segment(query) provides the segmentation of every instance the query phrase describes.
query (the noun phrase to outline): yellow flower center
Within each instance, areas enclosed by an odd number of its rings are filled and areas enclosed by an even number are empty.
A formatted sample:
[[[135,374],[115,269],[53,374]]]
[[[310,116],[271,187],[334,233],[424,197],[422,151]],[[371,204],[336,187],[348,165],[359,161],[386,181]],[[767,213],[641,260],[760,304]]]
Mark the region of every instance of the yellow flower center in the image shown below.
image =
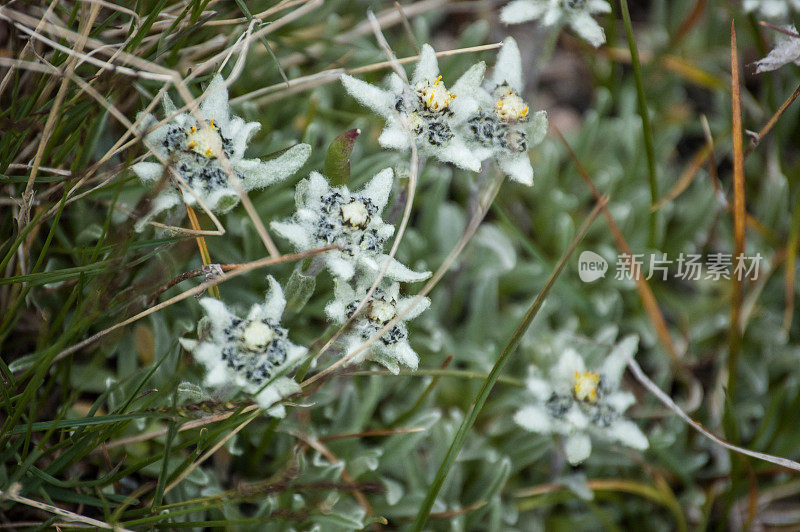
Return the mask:
[[[188,144],[188,148],[196,153],[208,158],[216,158],[223,149],[221,137],[218,132],[218,128],[214,124],[214,120],[211,119],[208,126],[204,126],[199,129],[195,126],[191,127],[187,136]]]
[[[513,90],[506,86],[502,86],[496,92],[497,99],[495,110],[499,118],[503,121],[509,122],[527,118],[529,111],[529,107],[521,97]]]
[[[364,203],[356,200],[346,204],[341,207],[341,215],[344,222],[352,227],[364,227],[368,220],[368,212]]]
[[[597,392],[600,380],[599,374],[596,372],[580,372],[576,371],[574,377],[573,394],[577,400],[592,403],[596,401],[598,397]]]
[[[396,309],[393,304],[382,300],[376,299],[371,302],[369,314],[368,316],[370,320],[380,323],[386,323],[394,317],[396,313]]]
[[[423,81],[417,84],[416,89],[425,107],[432,111],[438,112],[448,108],[451,101],[457,97],[457,95],[448,91],[444,84],[441,82],[442,76],[440,76],[434,81]]]
[[[260,321],[253,321],[247,325],[242,334],[242,342],[247,350],[257,351],[266,349],[274,338],[274,331],[266,324]]]

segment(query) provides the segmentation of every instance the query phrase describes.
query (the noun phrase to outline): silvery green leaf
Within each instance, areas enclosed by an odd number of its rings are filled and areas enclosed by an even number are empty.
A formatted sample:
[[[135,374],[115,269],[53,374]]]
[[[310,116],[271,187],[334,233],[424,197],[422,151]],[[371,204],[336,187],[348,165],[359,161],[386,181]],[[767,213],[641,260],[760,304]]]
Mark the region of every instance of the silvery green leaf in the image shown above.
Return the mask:
[[[286,288],[287,308],[288,312],[298,312],[304,307],[314,292],[316,284],[316,277],[312,276],[306,275],[300,270],[296,268],[287,282]]]
[[[179,405],[187,402],[192,403],[198,403],[206,400],[208,396],[201,387],[196,384],[187,381],[183,381],[177,387],[177,401]]]

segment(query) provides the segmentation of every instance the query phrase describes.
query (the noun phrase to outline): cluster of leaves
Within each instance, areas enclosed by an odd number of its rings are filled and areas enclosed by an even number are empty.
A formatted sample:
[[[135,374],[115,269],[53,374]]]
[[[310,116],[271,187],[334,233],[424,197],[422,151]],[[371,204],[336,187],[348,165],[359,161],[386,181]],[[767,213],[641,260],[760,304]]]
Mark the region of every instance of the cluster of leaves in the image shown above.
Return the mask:
[[[140,2],[131,10],[91,2],[13,3],[0,7],[0,173],[1,200],[0,246],[0,516],[10,523],[110,523],[129,529],[163,527],[353,530],[384,522],[403,528],[419,513],[486,377],[597,200],[578,170],[577,162],[608,201],[609,225],[601,214],[577,249],[598,252],[612,267],[605,279],[583,284],[571,259],[498,379],[431,507],[430,529],[537,530],[645,527],[660,530],[787,523],[796,511],[797,482],[781,468],[729,454],[704,439],[624,375],[622,385],[638,398],[629,411],[650,442],[644,454],[598,440],[580,468],[571,468],[553,435],[528,432],[514,422],[515,413],[531,401],[522,379],[532,367],[549,368],[573,349],[598,368],[617,337],[640,335],[639,362],[658,385],[708,429],[748,448],[795,458],[800,441],[794,416],[800,402],[796,261],[800,231],[800,161],[792,154],[800,118],[792,105],[748,151],[746,161],[747,254],[765,256],[760,276],[744,284],[740,335],[730,324],[736,297],[730,280],[649,279],[647,287],[613,276],[621,241],[643,255],[734,252],[734,150],[730,84],[730,21],[736,22],[739,50],[747,64],[765,56],[776,33],[757,18],[792,12],[794,1],[657,0],[599,10],[608,45],[596,49],[556,30],[561,23],[503,27],[498,7],[427,0],[398,9],[365,2],[158,2]],[[245,72],[230,89],[237,115],[262,125],[249,142],[247,155],[268,162],[299,140],[312,150],[296,176],[250,195],[256,216],[265,221],[288,219],[295,211],[294,187],[313,170],[348,166],[353,191],[390,166],[397,177],[382,219],[394,225],[402,219],[409,157],[385,151],[377,143],[384,122],[350,98],[337,80],[346,71],[379,87],[390,68],[363,12],[372,6],[397,58],[412,57],[429,41],[437,50],[460,49],[517,37],[529,82],[524,95],[563,131],[572,152],[553,133],[531,150],[536,186],[503,183],[476,233],[431,293],[431,308],[409,325],[411,346],[419,356],[419,369],[395,375],[362,364],[321,379],[290,400],[285,419],[266,417],[245,394],[232,400],[203,385],[206,368],[180,347],[179,338],[193,337],[204,310],[185,291],[205,272],[195,236],[134,231],[156,198],[131,169],[148,153],[124,123],[150,104],[174,71],[197,97],[224,60],[228,71],[238,68],[237,55],[225,56],[249,32],[262,32],[241,57]],[[413,212],[396,258],[416,271],[434,271],[447,260],[485,200],[495,176],[430,162],[421,168]],[[267,266],[288,294],[283,321],[295,343],[315,352],[335,333],[325,312],[335,285],[328,274],[317,275],[314,288],[292,262]],[[744,65],[741,92],[745,129],[760,130],[799,82],[791,65],[760,76]],[[240,205],[218,216],[226,236],[205,236],[204,246],[214,263],[236,264],[263,258],[264,246],[252,219]],[[243,310],[261,302],[273,283],[258,269],[219,284],[222,299]],[[479,60],[494,64],[494,50],[439,58],[442,77],[453,81]],[[350,128],[362,130],[347,163],[324,159],[333,140]],[[181,294],[186,298],[128,324],[123,321]],[[629,19],[642,64],[635,60],[621,30]],[[211,219],[199,213],[198,225],[212,228]],[[530,6],[558,3],[516,0]]]

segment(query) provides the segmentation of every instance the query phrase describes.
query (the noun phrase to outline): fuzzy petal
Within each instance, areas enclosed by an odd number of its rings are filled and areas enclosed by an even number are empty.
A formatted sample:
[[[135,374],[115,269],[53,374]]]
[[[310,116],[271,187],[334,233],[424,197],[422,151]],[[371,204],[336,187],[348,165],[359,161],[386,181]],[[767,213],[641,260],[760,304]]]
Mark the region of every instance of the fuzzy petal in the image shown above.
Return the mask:
[[[388,258],[389,264],[385,275],[395,281],[406,282],[416,282],[424,280],[431,276],[431,271],[417,272],[407,267],[395,259],[388,255],[382,254],[375,258],[375,262],[378,271],[383,268],[384,263]]]
[[[480,172],[481,168],[481,161],[475,155],[466,145],[460,137],[455,137],[444,147],[432,150],[433,154],[441,161],[451,163],[461,168],[474,172]]]
[[[563,12],[559,2],[549,2],[544,14],[541,18],[541,25],[545,27],[550,27],[561,23],[563,18]]]
[[[204,309],[207,316],[215,332],[221,332],[230,325],[234,317],[234,316],[227,308],[223,302],[215,298],[207,297],[203,297],[199,302]]]
[[[614,440],[634,449],[641,450],[647,449],[649,445],[648,439],[638,426],[631,421],[623,418],[616,421],[608,428],[608,434]]]
[[[394,103],[394,96],[390,93],[375,86],[348,75],[344,74],[341,78],[343,84],[347,92],[361,104],[373,110],[380,115],[384,117],[390,116]]]
[[[548,127],[547,112],[542,110],[535,113],[525,125],[525,130],[528,137],[528,146],[531,147],[540,144],[543,140],[547,133]]]
[[[386,349],[387,354],[389,354],[400,364],[414,370],[418,369],[419,359],[418,354],[412,349],[407,341],[399,342],[391,346]]]
[[[514,414],[514,420],[517,424],[532,432],[543,434],[548,434],[554,431],[550,415],[541,405],[530,405],[522,408]]]
[[[629,357],[633,357],[637,350],[639,339],[637,335],[630,335],[615,345],[611,352],[607,356],[603,363],[598,370],[604,382],[610,389],[618,389],[621,377],[625,370]]]
[[[139,162],[131,166],[131,169],[143,183],[151,183],[159,179],[162,175],[164,171],[164,167],[159,163],[143,161],[144,162]]]
[[[307,228],[302,225],[289,221],[274,221],[270,223],[271,229],[276,233],[290,242],[294,246],[296,250],[301,251],[312,249],[313,245],[312,239]]]
[[[479,110],[480,106],[478,99],[478,92],[481,91],[480,86],[486,67],[485,63],[481,61],[468,69],[456,82],[450,91],[458,96],[450,102],[450,109],[454,114],[454,120],[460,123],[465,121],[471,116]]]
[[[173,101],[166,92],[162,100],[162,108],[166,117],[169,118],[172,114],[177,114],[178,110]]]
[[[179,338],[179,342],[185,350],[190,352],[194,351],[197,347],[199,342],[197,340],[185,338]]]
[[[605,34],[603,29],[592,17],[588,12],[579,12],[570,17],[569,24],[576,33],[594,47],[598,47],[603,44],[606,40]]]
[[[334,277],[344,280],[350,280],[355,274],[355,268],[351,262],[330,252],[326,254],[325,261],[326,266]]]
[[[414,319],[417,317],[430,307],[431,301],[428,297],[423,297],[418,303],[414,303],[416,296],[409,296],[411,297],[399,298],[397,302],[398,312],[404,312],[403,321],[409,321]],[[405,310],[411,306],[411,305],[415,305],[407,311]]]
[[[309,207],[308,211],[312,213],[308,220],[316,220],[318,207],[322,197],[326,195],[330,190],[330,186],[328,180],[323,175],[316,171],[312,171],[307,179],[301,180],[295,188],[295,201],[298,208],[298,214],[302,209],[299,207]]]
[[[500,19],[503,23],[508,25],[513,24],[517,24],[540,18],[547,9],[547,5],[546,1],[538,0],[514,0],[508,4],[501,10]]]
[[[393,179],[394,174],[392,168],[386,168],[374,176],[364,187],[361,191],[362,195],[367,198],[378,207],[378,212],[381,212],[387,203],[392,189]]]
[[[224,213],[229,211],[239,204],[240,200],[240,197],[236,191],[230,187],[225,187],[213,191],[205,198],[202,199],[211,212],[217,212]],[[191,196],[191,201],[186,202],[190,204],[195,201],[191,194],[185,194],[185,196]]]
[[[242,159],[246,150],[248,143],[256,132],[261,128],[261,124],[257,122],[253,122],[245,123],[240,117],[234,117],[230,127],[232,134],[231,139],[233,152],[231,158],[235,160]]]
[[[286,397],[302,390],[297,383],[291,379],[281,377],[272,382],[270,385],[256,395],[254,399],[261,408],[267,410],[269,414],[275,417],[283,417],[286,409],[273,407],[277,402]]]
[[[565,449],[567,460],[571,465],[575,465],[579,464],[587,459],[591,452],[591,441],[589,436],[582,432],[576,432],[568,435],[565,445]]]
[[[591,13],[609,13],[613,10],[607,0],[587,0],[586,5],[586,10]]]
[[[395,375],[399,374],[400,366],[395,358],[387,353],[382,351],[375,351],[373,350],[369,357],[369,359],[382,365],[391,373]],[[356,360],[361,363],[361,355],[352,360],[354,364]]]
[[[527,152],[510,156],[502,155],[498,157],[498,164],[503,173],[508,176],[511,180],[516,181],[524,185],[533,186],[533,170]]]
[[[538,400],[544,402],[554,393],[554,389],[549,381],[535,374],[526,380],[526,389]]]
[[[486,63],[482,61],[471,66],[455,83],[451,88],[451,92],[454,92],[458,95],[451,105],[465,94],[472,94],[481,84],[486,68]]]
[[[225,81],[220,74],[216,74],[205,91],[203,100],[200,105],[200,109],[201,113],[206,120],[214,119],[215,123],[219,127],[224,130],[228,128],[230,120],[229,116],[230,112],[228,93]]]
[[[136,232],[142,232],[151,219],[162,212],[172,208],[181,203],[181,199],[179,195],[172,191],[163,191],[151,202],[151,209],[149,213],[137,221],[134,227]]]
[[[286,304],[286,300],[281,286],[271,274],[267,278],[269,286],[265,297],[265,301],[261,307],[262,309],[263,317],[279,321],[285,309]]]
[[[623,391],[616,391],[604,397],[603,401],[608,405],[618,412],[621,413],[628,409],[631,405],[635,403],[635,398],[633,394]]]
[[[222,386],[230,382],[231,377],[226,367],[222,364],[215,364],[207,368],[203,382],[204,385],[208,387],[215,388]]]
[[[287,358],[286,365],[295,365],[307,354],[308,350],[307,348],[290,343],[287,347]]]
[[[421,49],[419,59],[414,71],[411,82],[412,87],[413,86],[422,81],[433,81],[438,77],[439,73],[438,61],[434,50],[429,44],[424,44]]]
[[[169,156],[169,152],[163,147],[163,143],[170,128],[168,124],[164,124],[146,134],[144,138],[145,144],[151,151],[165,159]]]
[[[555,366],[550,370],[550,377],[554,387],[558,393],[570,394],[574,380],[574,376],[576,372],[585,372],[585,366],[584,362],[580,355],[573,348],[568,348],[564,350]]]
[[[589,419],[585,413],[581,409],[577,404],[573,404],[573,405],[565,415],[565,420],[574,427],[581,430],[586,429],[589,425]]]
[[[470,96],[463,91],[456,94],[460,95],[456,99],[451,101],[450,109],[453,113],[453,120],[455,123],[462,124],[466,122],[480,110],[481,104],[476,98]]]
[[[344,323],[347,319],[346,313],[345,311],[346,307],[346,303],[338,299],[334,299],[328,303],[325,307],[325,312],[329,319],[333,322],[339,324]]]
[[[800,38],[794,38],[790,37],[778,42],[773,50],[771,50],[767,56],[755,63],[756,67],[756,73],[761,73],[775,70],[789,63],[796,63],[800,62]],[[793,27],[789,26],[790,31],[796,31]]]
[[[503,42],[503,46],[498,54],[491,81],[493,86],[508,84],[512,89],[518,93],[523,92],[524,84],[522,77],[522,69],[520,52],[516,42],[512,37],[507,37]]]
[[[311,147],[307,144],[296,144],[277,157],[266,161],[255,159],[240,160],[235,163],[234,168],[243,174],[243,186],[246,191],[263,188],[283,180],[297,172],[305,163],[311,152]]]
[[[394,117],[391,117],[387,122],[386,126],[381,133],[378,140],[379,143],[382,147],[391,149],[404,150],[409,148],[410,142],[410,135]]]

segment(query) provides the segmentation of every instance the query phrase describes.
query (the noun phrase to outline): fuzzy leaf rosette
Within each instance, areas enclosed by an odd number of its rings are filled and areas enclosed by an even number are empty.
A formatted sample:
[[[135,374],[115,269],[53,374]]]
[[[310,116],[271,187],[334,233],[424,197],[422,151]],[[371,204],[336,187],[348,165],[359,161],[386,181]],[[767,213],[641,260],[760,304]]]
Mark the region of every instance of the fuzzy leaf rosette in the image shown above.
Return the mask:
[[[596,371],[588,371],[582,357],[571,347],[562,353],[558,362],[546,373],[533,371],[527,382],[527,389],[533,401],[519,410],[514,417],[515,422],[526,429],[538,433],[565,436],[565,450],[568,463],[575,465],[587,459],[591,452],[593,438],[621,444],[641,451],[648,447],[648,440],[637,425],[624,417],[624,413],[636,400],[631,393],[619,389],[621,378],[626,366],[628,356],[633,356],[638,346],[638,337],[630,335],[617,344]]]
[[[181,339],[181,343],[205,369],[204,385],[208,387],[241,391],[252,396],[257,403],[271,415],[278,417],[285,415],[284,406],[275,404],[285,397],[300,391],[299,384],[286,376],[300,361],[308,349],[296,345],[288,339],[288,331],[280,323],[286,302],[282,289],[273,276],[268,276],[269,288],[263,303],[253,305],[245,318],[240,317],[228,309],[224,303],[208,296],[199,301],[207,316],[201,321],[201,340]]]
[[[386,275],[393,280],[410,282],[422,280],[430,276],[430,272],[415,272],[383,252],[385,241],[394,234],[394,227],[382,221],[381,214],[388,201],[393,181],[393,171],[388,167],[377,174],[358,191],[350,191],[347,186],[331,187],[329,181],[320,173],[312,172],[309,178],[298,183],[295,194],[297,211],[289,220],[271,222],[272,230],[287,240],[300,252],[334,244],[340,247],[320,254],[314,259],[321,261],[337,279],[350,280],[359,269],[376,274],[389,261]]]
[[[221,157],[226,157],[231,169],[239,179],[244,192],[266,187],[287,178],[300,169],[310,155],[311,147],[306,144],[298,144],[289,148],[273,159],[267,160],[243,158],[249,141],[261,125],[257,122],[247,122],[231,113],[226,85],[222,76],[216,75],[206,89],[199,107],[199,113],[202,121],[198,122],[192,114],[180,112],[167,95],[163,100],[163,109],[167,122],[159,126],[156,116],[148,114],[138,116],[140,133],[145,133],[145,142],[160,160],[166,161],[170,170],[180,176],[193,191],[179,188],[177,181],[168,183],[152,202],[150,212],[136,223],[136,230],[141,232],[152,217],[176,206],[182,202],[190,206],[198,204],[196,196],[213,212],[227,212],[238,204],[240,199],[221,161]],[[161,162],[141,161],[132,166],[133,171],[144,184],[151,184],[158,181],[165,172]]]

